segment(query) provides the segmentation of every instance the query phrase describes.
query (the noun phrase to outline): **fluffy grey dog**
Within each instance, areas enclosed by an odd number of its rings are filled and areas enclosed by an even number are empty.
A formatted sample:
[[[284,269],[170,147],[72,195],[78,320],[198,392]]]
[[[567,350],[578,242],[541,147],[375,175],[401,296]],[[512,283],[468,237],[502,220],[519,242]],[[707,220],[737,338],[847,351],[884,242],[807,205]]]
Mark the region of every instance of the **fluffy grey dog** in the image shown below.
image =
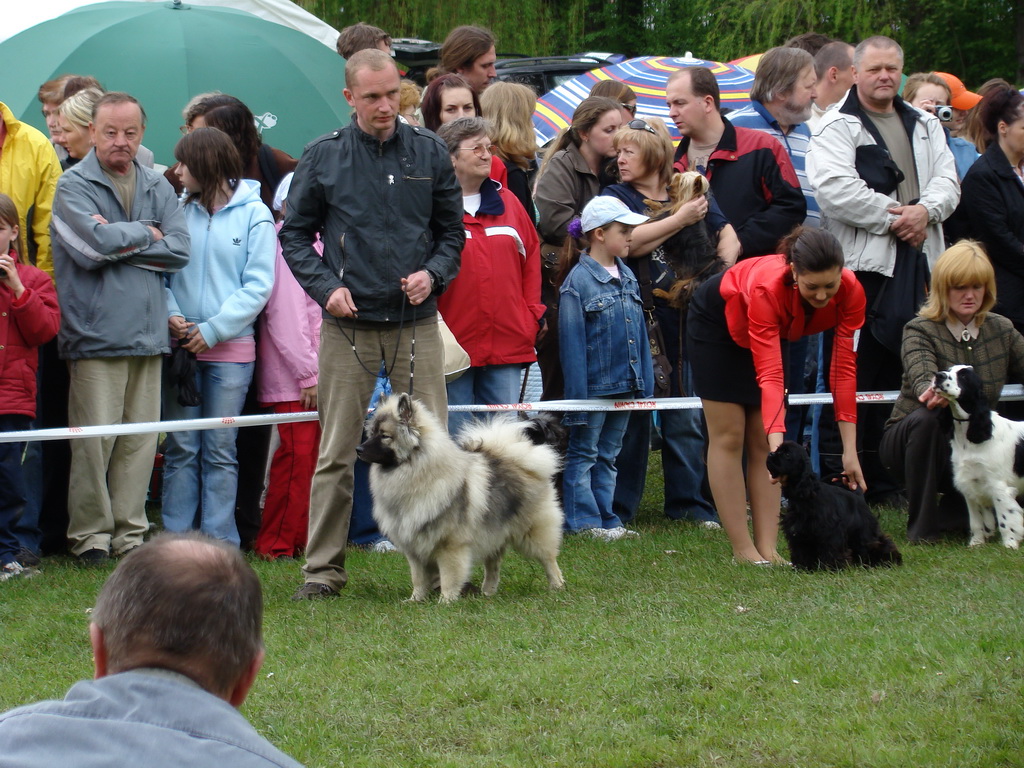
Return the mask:
[[[366,441],[358,449],[358,456],[371,464],[370,485],[374,500],[373,514],[382,532],[396,545],[409,561],[413,588],[411,601],[424,601],[439,579],[442,602],[458,600],[475,561],[484,561],[483,594],[490,596],[497,591],[501,561],[508,546],[543,564],[551,589],[565,586],[557,561],[561,541],[563,517],[552,480],[561,466],[554,450],[538,436],[542,431],[535,422],[505,417],[464,427],[457,444],[426,407],[405,393],[385,398],[377,407]]]

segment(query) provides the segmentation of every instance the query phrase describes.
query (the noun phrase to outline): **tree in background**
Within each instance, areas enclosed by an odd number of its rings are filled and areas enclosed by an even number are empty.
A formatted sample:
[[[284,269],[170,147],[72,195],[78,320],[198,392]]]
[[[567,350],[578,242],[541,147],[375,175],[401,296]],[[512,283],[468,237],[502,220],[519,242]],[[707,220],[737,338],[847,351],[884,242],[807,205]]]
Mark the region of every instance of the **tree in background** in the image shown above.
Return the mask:
[[[1024,84],[1024,0],[770,0],[762,2],[747,0],[513,0],[486,2],[471,0],[344,0],[297,0],[305,8],[339,29],[360,20],[385,28],[394,37],[415,37],[441,41],[450,29],[461,24],[481,24],[497,35],[499,51],[541,56],[593,50],[614,51],[634,55],[681,55],[689,50],[699,58],[726,61],[766,50],[801,32],[816,31],[854,43],[873,34],[886,34],[899,41],[906,51],[906,72],[944,70],[958,74],[971,89],[994,75]]]

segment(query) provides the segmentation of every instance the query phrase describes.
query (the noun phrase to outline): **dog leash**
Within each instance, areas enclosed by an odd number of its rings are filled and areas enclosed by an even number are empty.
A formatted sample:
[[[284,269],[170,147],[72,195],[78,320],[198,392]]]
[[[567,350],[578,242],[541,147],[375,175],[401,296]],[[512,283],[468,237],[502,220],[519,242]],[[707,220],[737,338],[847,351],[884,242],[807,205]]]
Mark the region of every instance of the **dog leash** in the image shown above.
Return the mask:
[[[404,331],[406,301],[402,303],[394,353],[390,365],[385,358],[381,360],[383,367],[383,377],[388,383],[389,387],[393,389],[392,375],[397,359],[402,335]],[[356,361],[365,372],[376,378],[381,375],[381,370],[374,371],[369,368],[359,355],[355,341],[357,328],[353,328],[351,339],[337,317],[334,317],[335,324],[342,335],[349,344]],[[413,306],[412,319],[412,335],[410,341],[410,368],[408,393],[411,397],[414,392],[414,380],[416,331],[416,310]]]

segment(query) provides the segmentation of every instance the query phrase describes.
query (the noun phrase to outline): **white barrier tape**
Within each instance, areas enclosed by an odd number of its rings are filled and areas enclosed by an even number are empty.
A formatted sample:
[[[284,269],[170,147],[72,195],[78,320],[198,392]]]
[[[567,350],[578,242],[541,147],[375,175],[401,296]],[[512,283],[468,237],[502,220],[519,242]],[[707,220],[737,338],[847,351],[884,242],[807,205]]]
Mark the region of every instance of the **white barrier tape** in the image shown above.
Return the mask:
[[[93,426],[52,428],[48,429],[0,432],[0,443],[74,439],[88,437],[105,437],[166,432],[178,432],[302,422],[318,420],[318,412],[309,411],[285,414],[263,414],[221,418],[208,418],[172,421]],[[587,412],[633,410],[653,411],[701,408],[701,400],[696,397],[615,401],[609,399],[589,400],[564,400],[492,405],[449,405],[448,410],[452,412]],[[855,397],[858,403],[894,403],[899,393],[895,391],[858,392]],[[789,395],[790,406],[828,404],[833,401],[830,393]],[[1024,400],[1024,385],[1008,385],[1003,388],[1000,400],[1013,401]]]

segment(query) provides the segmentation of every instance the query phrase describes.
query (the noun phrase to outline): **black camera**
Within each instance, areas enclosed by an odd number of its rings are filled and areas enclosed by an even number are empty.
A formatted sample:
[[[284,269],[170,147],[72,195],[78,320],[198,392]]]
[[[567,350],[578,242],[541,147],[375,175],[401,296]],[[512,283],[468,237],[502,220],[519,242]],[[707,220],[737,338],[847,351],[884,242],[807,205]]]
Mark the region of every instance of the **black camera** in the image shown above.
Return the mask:
[[[953,109],[949,106],[942,105],[934,107],[934,111],[936,115],[941,122],[950,122],[953,117]]]

